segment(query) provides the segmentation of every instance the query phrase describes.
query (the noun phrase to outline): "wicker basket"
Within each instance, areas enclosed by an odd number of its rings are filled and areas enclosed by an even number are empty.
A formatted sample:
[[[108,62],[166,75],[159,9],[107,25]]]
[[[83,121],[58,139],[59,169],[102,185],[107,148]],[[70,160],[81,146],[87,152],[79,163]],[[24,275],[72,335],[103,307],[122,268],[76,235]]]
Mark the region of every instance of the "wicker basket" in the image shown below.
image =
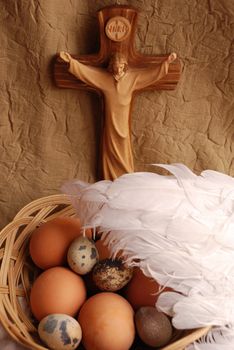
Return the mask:
[[[20,302],[20,297],[26,298],[27,304],[29,299],[29,294],[32,282],[35,277],[35,268],[28,255],[28,245],[31,234],[38,225],[59,216],[74,216],[76,213],[65,195],[53,195],[51,196],[42,198],[32,202],[19,211],[14,220],[3,229],[0,234],[0,253],[1,258],[0,281],[0,320],[3,326],[13,339],[30,349],[47,349],[41,344],[37,334],[37,325],[30,317],[26,315]],[[209,327],[205,327],[194,331],[186,332],[181,332],[179,340],[178,338],[169,345],[163,348],[163,350],[182,350],[188,345],[208,332]]]

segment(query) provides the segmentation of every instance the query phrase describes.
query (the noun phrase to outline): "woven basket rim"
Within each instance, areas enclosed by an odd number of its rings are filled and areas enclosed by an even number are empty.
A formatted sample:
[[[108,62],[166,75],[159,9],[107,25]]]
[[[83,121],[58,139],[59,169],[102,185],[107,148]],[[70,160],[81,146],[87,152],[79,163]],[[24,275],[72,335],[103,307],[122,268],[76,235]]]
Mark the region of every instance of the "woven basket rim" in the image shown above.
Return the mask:
[[[33,230],[41,223],[52,219],[58,216],[67,216],[72,217],[76,215],[75,210],[72,206],[67,196],[62,194],[56,194],[37,199],[24,206],[16,215],[12,221],[0,231],[0,248],[1,256],[0,279],[0,322],[10,336],[17,342],[30,349],[43,350],[48,349],[36,342],[32,335],[36,330],[35,326],[28,316],[22,316],[23,312],[18,298],[24,294],[27,297],[30,289],[30,282],[28,272],[30,268],[27,264],[25,256],[27,243]],[[205,327],[191,331],[191,333],[162,348],[161,350],[181,350],[207,333],[211,327]]]

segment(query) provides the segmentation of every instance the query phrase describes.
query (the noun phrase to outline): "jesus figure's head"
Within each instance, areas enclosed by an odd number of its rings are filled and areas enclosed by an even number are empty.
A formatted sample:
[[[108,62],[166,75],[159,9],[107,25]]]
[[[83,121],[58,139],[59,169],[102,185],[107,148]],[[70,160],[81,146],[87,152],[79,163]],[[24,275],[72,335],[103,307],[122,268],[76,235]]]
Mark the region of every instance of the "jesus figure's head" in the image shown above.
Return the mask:
[[[126,57],[122,54],[117,52],[111,56],[108,67],[108,70],[113,76],[116,81],[120,80],[125,74],[127,70],[128,66],[128,63]]]

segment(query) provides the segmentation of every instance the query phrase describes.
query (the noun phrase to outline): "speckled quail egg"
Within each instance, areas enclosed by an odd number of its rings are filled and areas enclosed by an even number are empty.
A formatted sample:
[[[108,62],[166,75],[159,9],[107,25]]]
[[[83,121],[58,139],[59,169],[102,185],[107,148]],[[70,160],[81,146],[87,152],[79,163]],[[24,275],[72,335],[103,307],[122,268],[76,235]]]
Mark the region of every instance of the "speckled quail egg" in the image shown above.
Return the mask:
[[[68,315],[62,314],[52,314],[43,318],[40,322],[38,328],[38,332],[41,339],[50,349],[57,350],[73,350],[77,348],[81,340],[82,336],[82,331],[80,325],[77,320]]]
[[[84,275],[90,272],[95,264],[98,262],[99,258],[98,252],[96,247],[94,241],[84,236],[76,238],[69,247],[67,255],[67,260],[70,267],[73,271],[79,274]]]
[[[114,259],[116,260],[108,259],[104,259],[95,265],[92,272],[93,281],[100,290],[112,292],[119,290],[125,286],[129,282],[132,277],[133,273],[133,269],[125,266],[121,259]]]

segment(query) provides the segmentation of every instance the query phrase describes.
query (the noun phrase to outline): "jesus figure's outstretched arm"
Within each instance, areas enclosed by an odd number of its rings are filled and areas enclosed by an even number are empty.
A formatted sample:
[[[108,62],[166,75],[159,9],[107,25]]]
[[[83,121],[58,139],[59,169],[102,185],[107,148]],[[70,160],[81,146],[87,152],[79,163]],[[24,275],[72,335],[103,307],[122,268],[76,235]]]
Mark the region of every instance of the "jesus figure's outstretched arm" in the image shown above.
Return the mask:
[[[139,69],[136,74],[137,76],[135,88],[137,90],[142,89],[154,84],[166,75],[168,74],[169,66],[177,57],[177,53],[171,53],[166,60],[159,64],[153,67],[147,68]]]
[[[101,89],[105,85],[106,75],[109,75],[108,74],[104,69],[91,66],[83,64],[77,60],[71,57],[69,53],[62,51],[59,53],[61,59],[69,64],[69,68],[68,71],[73,74],[76,78],[91,86]]]

